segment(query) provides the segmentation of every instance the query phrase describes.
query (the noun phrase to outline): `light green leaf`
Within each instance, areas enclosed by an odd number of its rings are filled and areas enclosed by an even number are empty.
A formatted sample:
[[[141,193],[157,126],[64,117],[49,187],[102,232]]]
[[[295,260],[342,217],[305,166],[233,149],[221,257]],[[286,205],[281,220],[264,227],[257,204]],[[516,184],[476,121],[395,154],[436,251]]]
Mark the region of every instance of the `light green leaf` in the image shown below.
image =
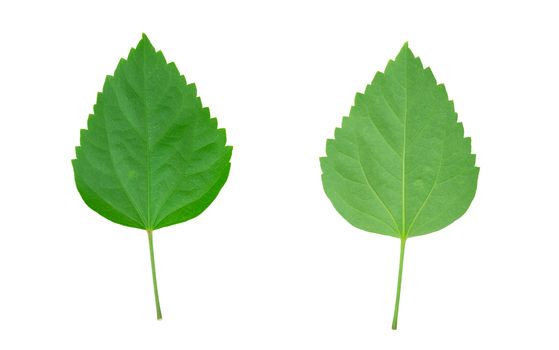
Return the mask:
[[[80,145],[76,149],[76,159],[72,160],[77,188],[86,204],[92,209],[109,220],[123,225],[147,230],[150,244],[154,282],[156,288],[153,254],[152,233],[156,229],[186,221],[195,217],[204,211],[215,198],[227,179],[229,173],[232,148],[226,145],[226,130],[217,128],[217,120],[211,117],[208,109],[203,107],[194,84],[188,84],[173,63],[167,63],[162,53],[155,50],[144,34],[137,47],[131,50],[127,59],[121,59],[113,76],[106,77],[102,93],[98,94],[94,112],[88,119],[88,129],[81,131]]]
[[[420,59],[414,56],[406,43],[395,60],[388,63],[384,73],[378,72],[364,94],[358,93],[349,116],[343,118],[342,127],[335,130],[335,139],[327,141],[326,151],[327,157],[321,158],[322,178],[324,190],[338,212],[355,227],[371,232],[393,236],[401,239],[401,258],[398,288],[393,327],[396,329],[404,249],[407,238],[430,233],[446,227],[465,213],[474,197],[476,191],[479,168],[475,166],[475,155],[471,154],[471,139],[465,138],[462,124],[458,122],[453,103],[449,100],[444,86],[437,83],[430,69],[424,69]]]

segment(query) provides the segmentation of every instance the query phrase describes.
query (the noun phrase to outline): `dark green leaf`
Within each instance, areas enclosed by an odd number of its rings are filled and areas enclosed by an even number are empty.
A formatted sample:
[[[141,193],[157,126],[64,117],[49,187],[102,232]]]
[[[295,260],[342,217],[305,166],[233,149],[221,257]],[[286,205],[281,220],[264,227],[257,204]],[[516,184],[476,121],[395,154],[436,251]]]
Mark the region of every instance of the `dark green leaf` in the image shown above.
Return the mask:
[[[192,219],[204,211],[216,197],[228,177],[232,148],[226,145],[226,130],[217,128],[217,120],[211,117],[208,109],[203,107],[193,84],[188,84],[173,63],[168,64],[161,51],[157,52],[144,34],[136,49],[131,50],[127,60],[121,59],[113,76],[108,76],[94,108],[94,114],[89,117],[87,130],[81,130],[80,146],[76,147],[76,159],[72,160],[77,188],[86,204],[105,218],[123,225],[147,230],[148,234],[154,287],[158,318],[161,318],[155,271],[152,231],[156,229]]]
[[[189,220],[204,211],[215,198],[227,179],[230,167],[231,147],[226,146],[226,130],[217,128],[217,120],[211,117],[208,109],[203,107],[193,84],[187,84],[173,63],[168,64],[160,51],[156,52],[145,34],[136,49],[131,50],[127,60],[121,59],[113,76],[107,76],[102,93],[98,94],[94,112],[88,119],[88,129],[81,132],[80,146],[76,150],[76,158],[73,163],[77,187],[87,205],[107,219],[123,225],[149,230],[153,230]]]

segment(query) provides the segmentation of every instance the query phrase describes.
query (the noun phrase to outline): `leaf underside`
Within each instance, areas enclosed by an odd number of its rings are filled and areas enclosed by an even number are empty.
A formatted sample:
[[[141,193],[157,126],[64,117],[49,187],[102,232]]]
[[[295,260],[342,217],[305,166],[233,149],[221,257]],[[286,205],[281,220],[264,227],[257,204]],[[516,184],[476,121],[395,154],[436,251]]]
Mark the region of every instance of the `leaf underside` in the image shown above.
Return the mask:
[[[335,138],[327,140],[326,157],[321,158],[322,177],[324,190],[338,212],[355,227],[371,232],[398,237],[411,237],[430,233],[444,228],[465,213],[474,197],[476,191],[479,168],[475,166],[475,155],[471,154],[471,139],[465,138],[462,123],[458,122],[453,103],[449,101],[444,85],[438,84],[429,68],[424,69],[422,63],[405,44],[395,60],[388,63],[384,73],[378,72],[364,94],[358,93],[349,116],[343,118],[342,127],[335,130]]]
[[[229,173],[232,148],[226,145],[226,130],[217,128],[217,120],[211,117],[208,109],[203,107],[194,84],[188,84],[172,62],[168,64],[160,51],[156,51],[145,34],[136,48],[131,50],[127,59],[121,59],[113,76],[108,76],[94,106],[94,114],[88,118],[87,129],[81,131],[80,144],[76,149],[76,158],[72,161],[77,187],[83,199],[89,207],[111,221],[130,227],[152,230],[186,221],[197,216],[207,208],[215,198],[227,179]]]

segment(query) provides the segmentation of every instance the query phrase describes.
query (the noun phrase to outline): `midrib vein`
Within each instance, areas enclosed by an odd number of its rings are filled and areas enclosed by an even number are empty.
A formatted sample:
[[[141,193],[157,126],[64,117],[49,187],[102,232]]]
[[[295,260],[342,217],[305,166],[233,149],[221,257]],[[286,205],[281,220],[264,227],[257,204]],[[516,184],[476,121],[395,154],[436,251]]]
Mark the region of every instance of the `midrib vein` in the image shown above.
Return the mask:
[[[151,210],[150,206],[151,202],[151,166],[150,143],[150,139],[149,126],[148,117],[149,119],[148,110],[147,100],[146,79],[147,76],[146,71],[146,46],[145,44],[142,51],[143,59],[142,65],[143,81],[142,79],[144,97],[143,99],[144,115],[146,131],[146,155],[147,177],[147,201],[146,205],[147,211],[147,218],[146,229],[151,230],[155,229],[151,225]]]
[[[408,103],[407,99],[408,89],[408,83],[407,79],[408,69],[408,57],[406,52],[405,57],[404,68],[404,121],[403,119],[404,131],[402,157],[402,236],[405,240],[407,234],[405,225],[406,221],[406,212],[405,189],[405,185],[406,181],[405,176],[406,145],[407,131],[407,115]]]

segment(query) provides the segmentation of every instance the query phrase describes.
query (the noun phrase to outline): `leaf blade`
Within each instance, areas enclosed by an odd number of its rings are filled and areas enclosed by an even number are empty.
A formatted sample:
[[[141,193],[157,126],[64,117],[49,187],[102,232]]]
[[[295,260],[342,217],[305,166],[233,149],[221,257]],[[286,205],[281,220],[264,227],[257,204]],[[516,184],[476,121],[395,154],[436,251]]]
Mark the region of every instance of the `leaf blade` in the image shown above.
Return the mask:
[[[151,230],[189,220],[204,211],[215,198],[227,179],[230,167],[231,147],[226,145],[225,129],[218,129],[216,119],[211,117],[208,109],[203,107],[193,83],[188,85],[173,63],[168,64],[160,51],[156,50],[144,34],[137,47],[131,50],[127,58],[120,60],[113,76],[107,77],[102,91],[98,96],[93,115],[88,120],[88,129],[82,130],[80,145],[76,150],[76,159],[72,160],[77,188],[88,206],[111,221],[127,226]]]
[[[343,119],[342,127],[336,129],[335,138],[327,141],[326,157],[321,158],[322,177],[324,190],[338,212],[351,224],[366,231],[399,237],[410,237],[430,233],[445,227],[464,214],[474,197],[479,169],[475,165],[475,156],[471,154],[470,139],[464,138],[462,124],[458,123],[453,103],[449,100],[444,86],[437,83],[430,69],[424,69],[420,59],[414,56],[406,43],[394,61],[389,62],[384,73],[377,73],[363,94],[358,93],[348,116]],[[363,188],[351,185],[339,175],[345,173],[355,182],[368,185],[376,193],[376,202],[371,194],[368,202],[364,202]],[[358,175],[358,168],[363,175]],[[396,230],[391,232],[388,227]]]

